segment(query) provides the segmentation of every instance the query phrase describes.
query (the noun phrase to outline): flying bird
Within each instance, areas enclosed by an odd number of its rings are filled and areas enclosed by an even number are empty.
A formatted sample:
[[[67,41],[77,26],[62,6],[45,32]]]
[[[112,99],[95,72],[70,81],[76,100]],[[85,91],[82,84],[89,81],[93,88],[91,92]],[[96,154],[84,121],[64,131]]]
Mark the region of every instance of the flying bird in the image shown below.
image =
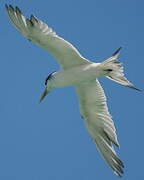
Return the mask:
[[[85,124],[88,131],[97,147],[98,150],[108,165],[113,171],[117,175],[120,177],[123,175],[123,171],[124,165],[117,155],[114,149],[114,145],[119,147],[119,144],[117,138],[115,126],[111,116],[108,110],[106,98],[104,91],[97,78],[101,77],[105,77],[122,85],[136,90],[141,91],[134,87],[132,83],[128,81],[124,75],[122,63],[118,61],[119,52],[120,52],[121,47],[107,59],[101,63],[92,62],[83,57],[73,45],[67,41],[60,37],[46,24],[33,15],[29,18],[25,18],[22,13],[20,9],[16,6],[15,8],[10,5],[6,5],[6,9],[10,20],[17,30],[21,32],[27,39],[31,41],[45,49],[55,58],[60,65],[60,71],[52,73],[46,78],[45,85],[45,89],[40,99],[40,103],[45,97],[52,89],[72,85],[75,87],[79,99],[80,113],[85,121]]]

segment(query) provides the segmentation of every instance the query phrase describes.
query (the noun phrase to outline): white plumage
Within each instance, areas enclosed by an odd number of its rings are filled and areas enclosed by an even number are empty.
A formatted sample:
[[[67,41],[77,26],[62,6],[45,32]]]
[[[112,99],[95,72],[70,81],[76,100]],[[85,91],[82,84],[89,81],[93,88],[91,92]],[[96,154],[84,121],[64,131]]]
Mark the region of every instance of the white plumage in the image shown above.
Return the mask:
[[[80,54],[74,46],[60,37],[50,28],[44,23],[32,15],[29,19],[25,18],[18,7],[14,8],[10,5],[6,5],[7,12],[10,19],[13,24],[25,37],[31,41],[47,50],[50,54],[54,56],[61,67],[61,71],[50,74],[46,80],[46,88],[44,92],[41,97],[40,103],[48,93],[48,92],[54,88],[67,86],[70,85],[74,85],[79,99],[81,116],[85,119],[85,124],[89,132],[97,146],[99,152],[100,152],[104,159],[114,172],[116,174],[121,177],[123,173],[123,168],[124,166],[122,162],[118,157],[113,147],[113,144],[119,146],[116,133],[115,127],[110,114],[107,107],[106,98],[103,90],[97,78],[104,76],[114,81],[123,85],[134,89],[139,90],[132,85],[124,76],[123,72],[123,68],[121,64],[117,59],[119,54],[120,48],[109,58],[105,61],[101,63],[95,63],[88,60],[81,56]]]

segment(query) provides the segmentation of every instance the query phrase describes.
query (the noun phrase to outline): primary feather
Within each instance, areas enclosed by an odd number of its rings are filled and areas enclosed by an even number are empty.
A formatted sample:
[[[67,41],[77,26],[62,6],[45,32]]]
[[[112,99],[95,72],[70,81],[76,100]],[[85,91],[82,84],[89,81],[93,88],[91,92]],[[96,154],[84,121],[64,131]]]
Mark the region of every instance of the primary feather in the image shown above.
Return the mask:
[[[67,68],[83,64],[89,64],[90,62],[81,56],[77,49],[70,43],[57,35],[52,29],[52,28],[47,27],[49,26],[37,18],[33,15],[32,14],[30,18],[25,18],[19,8],[17,6],[15,9],[10,5],[6,5],[6,8],[11,21],[18,31],[19,31],[28,39],[47,50],[52,56],[54,56],[63,69],[67,69]]]

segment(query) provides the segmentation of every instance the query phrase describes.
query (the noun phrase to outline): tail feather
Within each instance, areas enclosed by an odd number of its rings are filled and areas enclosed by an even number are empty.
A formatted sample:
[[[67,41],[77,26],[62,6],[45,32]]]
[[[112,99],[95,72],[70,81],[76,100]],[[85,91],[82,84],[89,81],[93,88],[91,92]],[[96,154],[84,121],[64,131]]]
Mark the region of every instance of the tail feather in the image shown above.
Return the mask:
[[[109,58],[100,64],[103,66],[104,71],[107,71],[106,77],[111,80],[116,82],[127,87],[140,91],[142,90],[135,88],[133,84],[127,80],[127,78],[125,77],[123,68],[122,63],[117,60],[119,53],[119,52],[121,48],[120,48],[114,53],[113,54],[110,58]]]

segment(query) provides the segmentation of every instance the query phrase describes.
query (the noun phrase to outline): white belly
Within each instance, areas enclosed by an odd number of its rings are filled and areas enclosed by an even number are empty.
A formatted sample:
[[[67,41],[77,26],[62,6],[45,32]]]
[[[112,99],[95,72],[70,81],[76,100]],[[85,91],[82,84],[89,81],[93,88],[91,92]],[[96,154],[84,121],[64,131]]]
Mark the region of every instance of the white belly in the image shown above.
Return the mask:
[[[64,87],[65,86],[73,85],[90,80],[95,79],[104,75],[100,67],[99,66],[100,63],[93,63],[89,65],[81,65],[77,67],[72,68],[67,70],[63,70],[59,72],[57,72],[53,75],[52,82],[51,81],[52,88]]]

